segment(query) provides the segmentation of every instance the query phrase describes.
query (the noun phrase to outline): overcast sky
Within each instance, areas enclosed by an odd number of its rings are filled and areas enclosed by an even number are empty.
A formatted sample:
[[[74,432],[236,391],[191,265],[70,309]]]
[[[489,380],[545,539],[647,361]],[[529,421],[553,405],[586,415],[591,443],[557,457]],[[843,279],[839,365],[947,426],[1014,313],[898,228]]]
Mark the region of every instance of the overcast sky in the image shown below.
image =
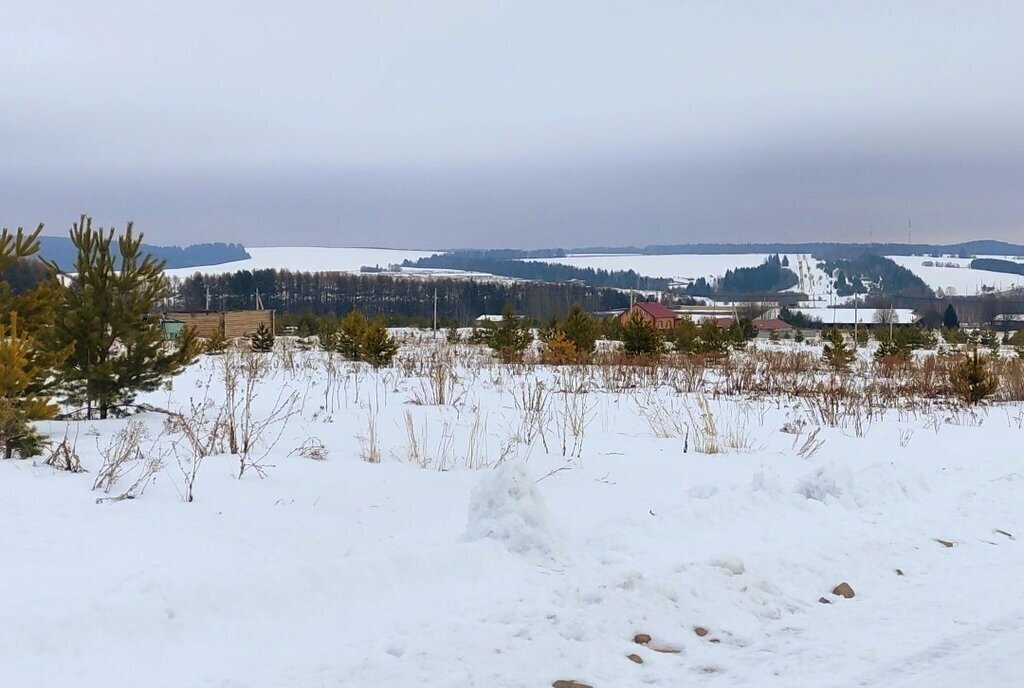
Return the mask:
[[[9,227],[47,222],[47,234],[63,233],[81,211],[107,226],[133,219],[153,244],[220,240],[267,245],[537,247],[766,240],[905,240],[911,218],[915,242],[985,238],[1024,241],[1024,2],[717,0],[530,0],[271,2],[143,2],[2,0],[0,18],[0,223]]]

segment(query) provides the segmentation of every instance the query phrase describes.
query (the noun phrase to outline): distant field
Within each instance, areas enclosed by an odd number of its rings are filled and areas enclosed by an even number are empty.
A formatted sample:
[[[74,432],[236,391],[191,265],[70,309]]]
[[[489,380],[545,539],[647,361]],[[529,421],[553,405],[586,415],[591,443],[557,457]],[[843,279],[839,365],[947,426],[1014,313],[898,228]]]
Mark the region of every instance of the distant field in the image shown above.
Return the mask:
[[[362,266],[381,266],[429,256],[436,252],[398,249],[311,247],[255,247],[247,249],[253,258],[220,264],[168,270],[168,274],[184,277],[199,272],[218,274],[237,271],[273,268],[315,272],[320,271],[358,272]],[[633,270],[644,276],[669,278],[679,281],[719,277],[732,268],[756,266],[764,261],[768,254],[676,254],[656,255],[634,254],[572,254],[565,257],[532,259],[538,261],[605,270]],[[889,256],[893,261],[917,274],[931,287],[948,292],[951,288],[958,294],[973,294],[985,287],[1004,289],[1024,285],[1024,277],[1003,273],[970,269],[970,259],[948,258],[932,258],[921,256]],[[829,280],[808,255],[788,254],[791,269],[803,278],[799,289],[815,297],[827,297]],[[470,273],[452,270],[406,269],[407,274],[421,276],[436,274],[467,277],[494,277],[480,273]],[[959,266],[924,266],[927,261]]]
[[[972,259],[966,258],[933,258],[922,256],[888,256],[891,260],[915,273],[931,287],[949,293],[951,288],[958,295],[970,295],[980,292],[983,287],[994,287],[998,290],[1002,290],[1024,286],[1024,277],[1010,274],[969,268]],[[999,258],[1024,263],[1020,258],[1005,258],[1001,256],[977,256]],[[942,263],[942,266],[924,266],[925,262]],[[955,264],[960,267],[948,267]]]
[[[572,254],[565,257],[536,259],[540,261],[570,265],[575,267],[611,270],[634,270],[639,274],[651,277],[664,277],[679,281],[688,281],[703,277],[709,280],[721,276],[728,270],[743,267],[754,267],[764,262],[768,255],[763,253],[747,254],[673,254],[657,255],[635,254]],[[802,280],[795,290],[822,297],[828,292],[828,278],[817,266],[816,261],[805,255],[795,254],[783,254],[789,259],[790,267]]]
[[[302,271],[358,271],[362,265],[386,267],[390,263],[400,263],[406,259],[414,260],[418,258],[431,255],[431,252],[367,248],[299,247],[253,247],[247,249],[252,258],[215,265],[169,270],[169,274],[181,277],[200,272],[216,274],[238,271],[274,268]]]

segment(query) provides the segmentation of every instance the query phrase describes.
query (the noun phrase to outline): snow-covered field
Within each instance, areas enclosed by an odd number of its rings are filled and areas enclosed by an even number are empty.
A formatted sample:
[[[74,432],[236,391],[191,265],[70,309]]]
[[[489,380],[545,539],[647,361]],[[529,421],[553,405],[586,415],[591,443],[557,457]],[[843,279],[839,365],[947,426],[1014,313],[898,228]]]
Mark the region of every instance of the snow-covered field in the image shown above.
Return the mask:
[[[702,277],[710,280],[724,275],[726,271],[740,267],[755,267],[764,262],[769,254],[678,254],[656,255],[634,254],[573,254],[558,258],[532,259],[546,262],[563,264],[583,268],[601,269],[610,271],[631,269],[644,276],[671,279],[682,282],[688,282]],[[789,259],[790,267],[802,281],[794,289],[804,291],[813,297],[824,298],[828,293],[829,279],[818,267],[816,262],[810,256],[801,254],[783,254]]]
[[[182,500],[194,453],[156,410],[134,417],[147,429],[140,460],[107,492],[92,490],[106,451],[128,419],[42,425],[58,441],[68,433],[88,473],[60,473],[38,461],[1,460],[0,686],[508,686],[549,686],[561,679],[596,686],[825,686],[944,687],[1017,685],[1024,668],[1024,597],[1017,592],[1024,568],[1023,406],[995,405],[976,414],[954,408],[893,412],[858,426],[817,427],[803,402],[780,398],[707,400],[725,451],[697,453],[701,398],[611,371],[497,366],[460,351],[452,378],[427,362],[430,343],[405,347],[405,363],[377,372],[314,352],[266,356],[270,369],[258,383],[252,418],[262,421],[284,404],[294,415],[268,424],[241,480],[238,459],[215,447],[195,472],[193,503]],[[223,403],[222,358],[204,358],[163,391],[146,395],[145,403],[210,420]],[[96,503],[127,490],[147,459],[166,463],[138,499]],[[856,592],[850,600],[831,594],[844,581]],[[822,445],[800,455],[816,428]]]
[[[935,290],[942,289],[946,294],[963,295],[973,295],[982,292],[985,287],[994,288],[998,291],[1024,286],[1024,277],[1018,275],[974,269],[970,268],[971,259],[952,258],[936,258],[917,256],[888,256],[891,260],[910,270]],[[981,258],[997,258],[1023,263],[1020,258],[997,256],[977,256]],[[925,266],[926,261],[937,265]]]
[[[319,247],[246,247],[252,258],[214,265],[172,269],[164,271],[169,275],[184,278],[199,272],[207,274],[221,274],[243,270],[278,269],[312,272],[359,272],[363,266],[386,268],[391,264],[401,264],[405,259],[414,260],[431,255],[435,252],[392,249]],[[414,268],[404,268],[401,274],[406,276],[425,277],[442,275],[449,277],[504,279],[485,274],[454,270]]]
[[[362,266],[378,266],[385,268],[389,265],[428,256],[434,252],[392,249],[312,247],[255,247],[247,249],[253,258],[216,265],[166,270],[167,274],[183,278],[198,272],[213,274],[237,271],[273,268],[307,271],[329,271],[358,272]],[[643,276],[667,278],[684,282],[702,277],[710,279],[722,276],[727,270],[760,265],[768,254],[662,255],[622,254],[573,254],[563,258],[531,259],[580,267],[609,270],[634,270]],[[970,259],[945,258],[939,259],[916,256],[889,256],[897,263],[911,270],[933,288],[962,295],[980,292],[984,286],[1001,290],[1024,285],[1024,278],[1008,274],[969,269]],[[789,254],[790,267],[801,279],[793,289],[807,293],[812,304],[839,304],[845,300],[830,295],[830,280],[811,256],[800,254]],[[508,278],[464,271],[433,269],[404,269],[403,275],[418,277],[439,276],[504,280]],[[940,262],[944,266],[924,266],[927,261]],[[947,267],[946,264],[955,264],[961,267]]]

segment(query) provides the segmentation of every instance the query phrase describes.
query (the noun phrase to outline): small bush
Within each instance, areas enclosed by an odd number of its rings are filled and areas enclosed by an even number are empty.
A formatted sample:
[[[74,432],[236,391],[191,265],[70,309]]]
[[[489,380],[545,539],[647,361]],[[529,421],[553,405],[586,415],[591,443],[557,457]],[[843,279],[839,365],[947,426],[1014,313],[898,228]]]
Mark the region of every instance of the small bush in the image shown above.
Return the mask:
[[[217,355],[222,354],[227,350],[228,343],[222,330],[218,328],[211,337],[207,338],[203,345],[203,352],[210,355]]]
[[[849,367],[855,356],[854,352],[850,349],[846,342],[843,333],[837,328],[834,327],[827,329],[823,336],[823,357],[833,370],[844,370]]]
[[[584,362],[588,355],[579,351],[574,343],[568,339],[563,332],[558,330],[550,340],[546,342],[541,354],[541,362],[548,365],[569,365]]]
[[[274,347],[275,337],[272,331],[267,327],[265,323],[261,322],[258,326],[256,331],[250,336],[250,342],[252,351],[260,353],[264,353],[272,351]]]
[[[653,327],[638,314],[634,312],[622,330],[622,339],[624,351],[629,355],[634,356],[642,355],[651,356],[656,355],[661,352],[662,345],[660,337]]]
[[[998,388],[998,378],[990,369],[988,360],[980,356],[978,351],[975,347],[971,354],[965,355],[963,360],[952,368],[950,374],[951,385],[961,400],[970,405],[974,405],[979,403],[996,392]]]

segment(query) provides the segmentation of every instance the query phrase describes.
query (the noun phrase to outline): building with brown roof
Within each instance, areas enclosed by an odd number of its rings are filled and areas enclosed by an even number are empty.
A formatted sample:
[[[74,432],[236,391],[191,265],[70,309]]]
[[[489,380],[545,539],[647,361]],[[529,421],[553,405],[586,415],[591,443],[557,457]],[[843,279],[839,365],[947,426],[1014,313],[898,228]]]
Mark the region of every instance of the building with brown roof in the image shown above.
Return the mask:
[[[674,328],[677,320],[676,313],[660,303],[639,301],[633,304],[631,308],[619,314],[619,322],[624,325],[630,320],[634,313],[639,315],[641,319],[648,323],[656,330],[668,330]]]

